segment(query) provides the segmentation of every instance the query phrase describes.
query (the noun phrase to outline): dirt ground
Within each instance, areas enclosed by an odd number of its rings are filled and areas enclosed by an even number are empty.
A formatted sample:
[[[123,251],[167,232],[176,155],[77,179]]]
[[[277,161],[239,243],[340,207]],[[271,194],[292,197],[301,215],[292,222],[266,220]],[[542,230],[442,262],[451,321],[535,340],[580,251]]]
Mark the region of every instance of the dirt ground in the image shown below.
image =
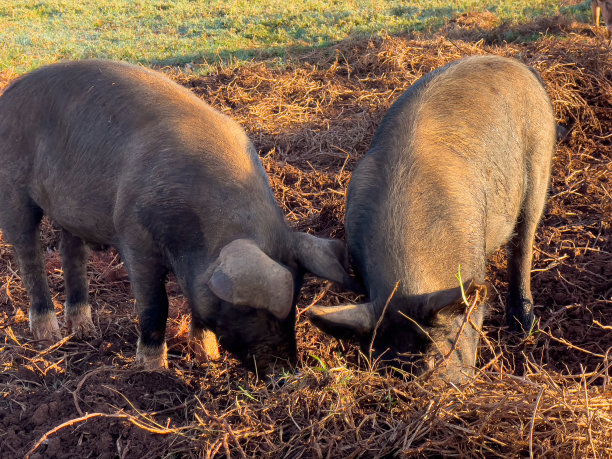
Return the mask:
[[[220,361],[203,366],[187,351],[188,307],[174,279],[167,282],[171,306],[167,333],[170,367],[167,372],[147,373],[132,371],[137,337],[137,321],[127,275],[115,251],[92,253],[89,266],[91,301],[100,338],[81,342],[69,337],[46,349],[34,341],[28,328],[28,302],[11,249],[0,238],[0,457],[62,458],[255,457],[487,456],[610,457],[612,453],[612,385],[609,353],[612,348],[612,194],[612,59],[609,45],[590,27],[553,17],[513,29],[487,14],[458,16],[437,36],[425,38],[403,37],[344,42],[333,48],[295,57],[286,69],[258,62],[221,66],[211,76],[197,77],[171,68],[164,71],[243,125],[260,152],[278,200],[293,227],[322,236],[343,237],[344,191],[355,163],[362,157],[383,114],[405,89],[420,76],[448,62],[467,55],[492,53],[517,58],[538,69],[552,98],[558,122],[570,129],[567,137],[556,149],[549,200],[536,238],[532,282],[540,328],[524,341],[508,334],[502,309],[506,288],[506,255],[502,249],[491,258],[490,271],[492,313],[485,323],[486,336],[480,354],[477,380],[465,386],[437,389],[429,383],[372,372],[352,343],[334,340],[313,329],[302,314],[309,304],[337,304],[356,297],[312,278],[307,281],[299,304],[298,343],[302,370],[280,386],[255,379],[225,352]],[[64,295],[56,229],[45,220],[42,233],[49,281],[62,323]],[[527,43],[507,42],[508,37],[523,35],[538,37]],[[13,75],[0,76],[3,87]]]

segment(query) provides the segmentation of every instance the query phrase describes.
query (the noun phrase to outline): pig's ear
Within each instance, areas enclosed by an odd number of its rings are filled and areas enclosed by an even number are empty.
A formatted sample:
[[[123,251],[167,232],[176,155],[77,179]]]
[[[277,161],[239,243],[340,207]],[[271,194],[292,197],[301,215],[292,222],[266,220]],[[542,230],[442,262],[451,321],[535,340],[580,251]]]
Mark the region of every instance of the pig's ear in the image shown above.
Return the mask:
[[[266,255],[252,240],[244,239],[237,239],[223,247],[215,264],[216,266],[208,282],[208,286],[215,295],[223,300],[236,305],[248,306],[260,309],[265,309],[281,320],[285,319],[291,311],[294,291],[293,278],[290,271]]]
[[[421,311],[422,315],[420,318],[423,322],[428,323],[439,313],[448,308],[467,308],[462,299],[461,286],[436,292],[426,295]],[[482,299],[486,294],[487,286],[476,283],[472,280],[464,282],[463,287],[466,297],[470,296],[478,290],[480,290],[479,294]]]
[[[366,335],[372,332],[376,325],[376,317],[371,303],[365,303],[363,304],[352,304],[337,306],[314,306],[309,309],[307,313],[309,320],[317,327],[326,333],[340,339]]]
[[[294,247],[298,263],[305,269],[315,275],[332,281],[352,290],[360,292],[360,287],[355,280],[351,278],[348,272],[348,257],[345,243],[337,239],[327,239],[319,238],[304,232],[297,232],[292,234],[294,235]]]

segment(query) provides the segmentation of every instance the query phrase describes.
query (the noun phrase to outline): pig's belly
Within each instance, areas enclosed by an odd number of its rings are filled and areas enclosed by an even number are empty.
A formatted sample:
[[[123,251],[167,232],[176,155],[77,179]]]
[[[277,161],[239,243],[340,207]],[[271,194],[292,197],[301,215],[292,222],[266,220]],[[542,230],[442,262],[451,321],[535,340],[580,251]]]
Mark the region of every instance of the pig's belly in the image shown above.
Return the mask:
[[[116,244],[116,232],[113,220],[111,206],[107,203],[102,203],[95,199],[89,201],[82,197],[73,196],[62,200],[53,200],[43,207],[45,214],[49,216],[54,223],[74,235],[91,244],[107,246]]]

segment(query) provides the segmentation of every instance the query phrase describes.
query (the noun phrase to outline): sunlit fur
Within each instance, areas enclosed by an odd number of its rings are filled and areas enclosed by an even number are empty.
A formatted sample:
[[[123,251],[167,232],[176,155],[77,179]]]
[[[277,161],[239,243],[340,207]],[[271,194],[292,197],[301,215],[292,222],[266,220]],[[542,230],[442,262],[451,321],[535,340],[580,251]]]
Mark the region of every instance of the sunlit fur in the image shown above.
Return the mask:
[[[550,101],[536,73],[517,61],[495,56],[479,56],[462,59],[424,76],[396,101],[384,118],[366,155],[354,170],[347,195],[346,230],[349,253],[368,293],[374,317],[379,318],[395,284],[400,283],[380,323],[373,343],[374,355],[429,354],[434,341],[447,342],[455,338],[465,310],[444,311],[444,301],[438,304],[439,314],[423,314],[427,299],[459,286],[457,275],[460,266],[463,280],[485,281],[487,255],[510,239],[508,319],[513,328],[528,330],[533,320],[533,305],[530,288],[531,251],[535,228],[541,214],[547,192],[556,128]],[[473,367],[478,334],[468,330],[458,357],[463,367]],[[373,336],[371,332],[360,337],[363,349],[367,354]],[[453,381],[458,377],[457,361],[449,366],[446,376]],[[340,335],[341,323],[332,325]],[[474,322],[482,323],[482,310]]]
[[[0,98],[0,227],[17,254],[22,278],[29,295],[32,332],[37,338],[53,341],[59,338],[59,329],[48,285],[38,230],[43,213],[62,228],[62,252],[68,315],[87,303],[86,245],[117,247],[128,272],[137,307],[140,328],[139,355],[155,354],[164,348],[168,301],[164,279],[172,271],[191,307],[195,328],[214,330],[222,341],[249,366],[254,359],[267,365],[274,356],[293,362],[295,354],[294,318],[280,321],[262,311],[249,311],[248,306],[240,307],[244,314],[226,312],[232,309],[205,286],[221,250],[235,239],[246,239],[272,260],[290,270],[293,278],[286,286],[294,310],[302,273],[308,271],[341,283],[349,278],[344,266],[345,244],[291,231],[275,199],[257,152],[241,126],[162,74],[139,66],[99,59],[58,63],[38,69],[14,80]],[[260,301],[259,308],[275,306]],[[262,293],[258,298],[273,298]]]

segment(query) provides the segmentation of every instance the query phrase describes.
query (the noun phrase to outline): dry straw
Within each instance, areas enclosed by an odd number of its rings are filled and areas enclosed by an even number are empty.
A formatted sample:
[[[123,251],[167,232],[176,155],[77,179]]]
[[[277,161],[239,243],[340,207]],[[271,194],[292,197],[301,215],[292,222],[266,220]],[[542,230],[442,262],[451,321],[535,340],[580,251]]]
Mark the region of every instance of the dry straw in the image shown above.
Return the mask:
[[[490,274],[492,315],[485,323],[477,374],[471,382],[455,387],[433,380],[374,371],[352,343],[334,341],[313,329],[300,313],[297,328],[302,370],[280,382],[256,381],[228,356],[207,366],[195,363],[187,350],[186,306],[174,281],[169,282],[172,308],[169,326],[170,372],[146,375],[131,371],[136,331],[127,279],[116,255],[95,255],[92,260],[92,295],[102,337],[86,344],[68,340],[42,351],[31,341],[24,315],[28,304],[7,245],[1,245],[0,362],[4,369],[0,381],[6,415],[0,409],[0,450],[19,456],[115,455],[121,457],[432,457],[612,457],[612,386],[610,382],[612,245],[610,237],[611,194],[612,58],[607,46],[586,27],[552,21],[562,38],[545,36],[524,45],[500,42],[500,29],[485,16],[480,25],[486,40],[468,42],[479,17],[470,17],[453,25],[453,42],[443,37],[420,41],[396,37],[343,43],[333,50],[315,52],[282,69],[258,63],[220,66],[216,72],[203,78],[175,73],[173,77],[243,124],[259,148],[278,199],[293,227],[326,236],[343,236],[344,191],[355,163],[363,154],[383,113],[411,83],[426,73],[462,56],[491,53],[517,58],[538,69],[553,101],[558,121],[571,131],[556,153],[550,199],[536,242],[533,282],[540,327],[523,341],[506,332],[503,315],[505,256],[502,250],[492,257]],[[331,305],[357,299],[309,279],[305,286],[300,312],[315,302]],[[54,250],[46,255],[53,290],[62,298],[59,258]],[[58,237],[48,225],[44,228],[45,245],[54,249]]]

